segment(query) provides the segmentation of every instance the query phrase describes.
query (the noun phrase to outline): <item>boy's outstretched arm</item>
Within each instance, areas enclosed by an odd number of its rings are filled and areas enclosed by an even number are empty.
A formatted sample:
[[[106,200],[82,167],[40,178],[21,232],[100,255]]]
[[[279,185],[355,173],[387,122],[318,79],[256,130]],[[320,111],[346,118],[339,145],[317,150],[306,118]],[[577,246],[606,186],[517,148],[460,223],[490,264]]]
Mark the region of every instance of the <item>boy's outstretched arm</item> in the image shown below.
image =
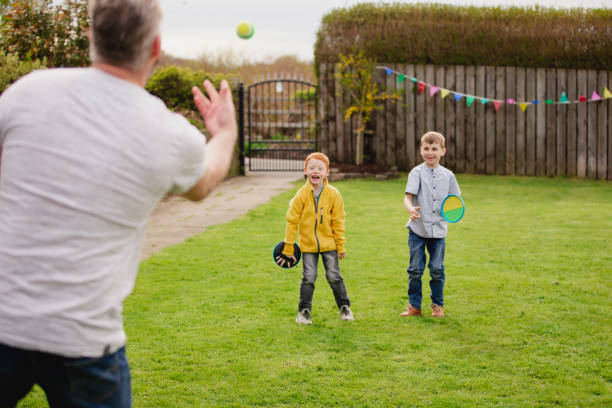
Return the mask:
[[[416,206],[413,206],[413,195],[409,193],[406,193],[404,199],[404,206],[406,209],[410,214],[410,218],[413,222],[414,221],[419,218],[420,218],[420,212],[419,214],[420,207]]]

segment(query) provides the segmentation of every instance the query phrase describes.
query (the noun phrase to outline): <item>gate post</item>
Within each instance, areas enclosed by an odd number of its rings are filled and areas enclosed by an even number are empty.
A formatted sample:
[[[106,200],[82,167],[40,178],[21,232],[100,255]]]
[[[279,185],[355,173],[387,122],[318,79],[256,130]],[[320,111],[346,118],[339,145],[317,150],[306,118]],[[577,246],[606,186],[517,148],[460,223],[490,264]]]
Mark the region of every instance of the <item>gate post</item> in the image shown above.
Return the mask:
[[[240,81],[238,89],[238,99],[239,103],[238,110],[238,125],[239,133],[238,137],[239,149],[239,171],[240,175],[246,175],[245,168],[245,148],[244,125],[244,83]]]

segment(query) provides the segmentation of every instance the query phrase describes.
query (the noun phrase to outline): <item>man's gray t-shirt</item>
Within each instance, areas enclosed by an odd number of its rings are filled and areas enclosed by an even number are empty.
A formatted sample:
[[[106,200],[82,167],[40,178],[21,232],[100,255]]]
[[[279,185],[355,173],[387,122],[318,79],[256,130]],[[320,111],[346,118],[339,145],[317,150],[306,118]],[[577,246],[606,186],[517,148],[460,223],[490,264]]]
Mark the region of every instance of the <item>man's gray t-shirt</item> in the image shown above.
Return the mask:
[[[122,302],[132,291],[139,263],[142,242],[148,217],[160,199],[167,193],[182,193],[194,186],[204,173],[205,140],[202,134],[183,117],[168,110],[163,102],[138,86],[95,68],[45,69],[31,73],[10,86],[0,98],[0,145],[2,149],[0,180],[0,343],[24,349],[37,350],[72,357],[102,355],[106,350],[111,352],[126,344],[122,321]]]
[[[444,199],[450,194],[461,194],[457,181],[453,172],[440,165],[435,168],[430,168],[423,163],[412,169],[408,176],[405,192],[413,195],[413,205],[420,207],[420,213],[421,217],[414,221],[409,220],[406,226],[410,228],[416,234],[424,238],[444,238],[447,234],[447,223],[441,215],[441,206]]]

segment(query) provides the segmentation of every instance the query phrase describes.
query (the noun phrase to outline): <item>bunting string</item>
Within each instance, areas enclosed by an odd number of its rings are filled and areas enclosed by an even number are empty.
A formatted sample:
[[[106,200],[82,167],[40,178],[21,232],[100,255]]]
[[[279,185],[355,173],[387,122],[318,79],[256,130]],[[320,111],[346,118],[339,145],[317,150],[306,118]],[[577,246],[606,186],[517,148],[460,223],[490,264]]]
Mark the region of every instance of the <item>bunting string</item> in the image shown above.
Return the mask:
[[[524,113],[530,105],[547,104],[557,105],[566,104],[572,104],[598,101],[612,98],[612,92],[605,86],[601,97],[595,90],[589,99],[585,95],[579,94],[578,100],[569,100],[564,90],[558,101],[550,99],[536,99],[529,101],[517,101],[511,98],[501,99],[492,99],[481,96],[467,94],[428,83],[417,78],[396,71],[385,66],[377,66],[376,69],[384,69],[387,76],[396,75],[398,84],[402,84],[407,79],[416,84],[419,94],[429,89],[430,98],[439,93],[441,98],[444,99],[451,93],[455,101],[459,101],[465,98],[466,104],[469,108],[477,99],[483,105],[491,103],[497,112],[503,104],[518,105]]]

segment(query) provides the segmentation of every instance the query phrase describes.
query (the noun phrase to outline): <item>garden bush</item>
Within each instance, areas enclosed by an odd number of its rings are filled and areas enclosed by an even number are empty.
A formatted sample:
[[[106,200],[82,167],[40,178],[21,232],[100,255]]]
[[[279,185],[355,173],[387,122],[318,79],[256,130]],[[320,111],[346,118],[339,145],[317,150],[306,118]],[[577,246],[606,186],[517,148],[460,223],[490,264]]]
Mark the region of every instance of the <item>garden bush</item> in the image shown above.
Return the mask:
[[[62,2],[50,0],[39,0],[35,2],[27,1],[13,1],[3,6],[0,24],[0,48],[8,53],[15,54],[22,60],[46,59],[48,67],[64,67],[85,66],[89,65],[89,43],[87,32],[89,26],[87,12],[87,0],[63,0]]]
[[[200,70],[195,70],[185,67],[181,68],[173,65],[158,68],[153,74],[146,85],[146,90],[162,99],[171,110],[196,110],[192,97],[191,88],[195,85],[201,87],[204,80],[207,79],[211,81],[217,89],[223,79],[227,79],[233,89],[234,96],[238,93],[235,84],[237,84],[236,79],[231,76],[207,73]]]
[[[37,60],[33,61],[23,61],[19,59],[17,55],[8,54],[1,50],[0,51],[0,94],[12,83],[22,76],[34,70],[45,68],[46,60],[41,61]]]

